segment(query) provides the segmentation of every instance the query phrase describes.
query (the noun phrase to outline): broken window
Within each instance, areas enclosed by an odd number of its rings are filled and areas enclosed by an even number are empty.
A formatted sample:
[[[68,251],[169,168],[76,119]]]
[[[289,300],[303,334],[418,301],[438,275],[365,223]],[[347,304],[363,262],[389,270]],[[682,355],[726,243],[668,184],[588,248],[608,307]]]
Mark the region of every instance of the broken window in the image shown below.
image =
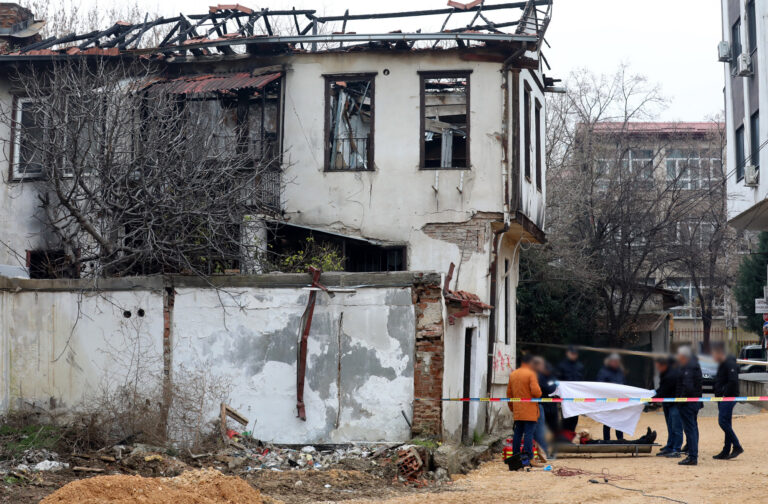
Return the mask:
[[[406,271],[407,267],[406,261],[407,255],[407,250],[405,246],[393,244],[387,244],[354,236],[349,236],[293,224],[283,224],[270,230],[269,249],[278,256],[295,256],[297,252],[302,250],[307,239],[312,238],[316,243],[331,247],[338,251],[342,259],[344,271],[352,272]]]
[[[12,179],[17,180],[40,177],[43,173],[43,153],[38,146],[43,145],[45,133],[45,124],[40,108],[34,100],[26,98],[17,98],[15,101],[14,120],[13,124],[14,134],[12,172]]]
[[[469,148],[469,96],[470,72],[434,73],[421,73],[421,167],[425,169],[455,168],[465,169],[470,167]]]
[[[326,76],[326,157],[325,168],[329,171],[358,171],[373,170],[374,91],[374,75],[354,75],[352,76]]]
[[[77,278],[79,277],[77,269],[72,266],[64,250],[27,250],[27,269],[29,273],[29,277],[33,279]]]

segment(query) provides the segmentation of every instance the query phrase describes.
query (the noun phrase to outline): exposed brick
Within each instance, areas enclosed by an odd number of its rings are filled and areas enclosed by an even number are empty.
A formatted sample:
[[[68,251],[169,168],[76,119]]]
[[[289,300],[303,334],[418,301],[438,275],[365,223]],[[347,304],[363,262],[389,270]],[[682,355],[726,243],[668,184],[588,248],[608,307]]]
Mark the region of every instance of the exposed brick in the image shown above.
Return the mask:
[[[441,314],[441,290],[439,286],[417,285],[414,289],[413,300],[416,311],[416,325],[415,346],[416,350],[414,376],[414,392],[417,398],[425,400],[415,402],[412,424],[412,432],[414,436],[440,436],[442,428],[442,405],[440,400],[442,395],[444,346],[442,316],[439,314],[440,320],[435,319],[437,313]]]

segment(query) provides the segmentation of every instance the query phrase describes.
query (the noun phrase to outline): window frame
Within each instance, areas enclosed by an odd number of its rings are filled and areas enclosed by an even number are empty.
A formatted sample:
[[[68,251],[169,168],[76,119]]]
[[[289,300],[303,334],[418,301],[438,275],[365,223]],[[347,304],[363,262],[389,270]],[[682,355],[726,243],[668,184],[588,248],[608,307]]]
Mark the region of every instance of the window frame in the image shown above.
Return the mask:
[[[44,175],[44,167],[42,167],[39,173],[26,174],[18,170],[21,156],[21,139],[22,131],[21,124],[23,108],[23,103],[34,102],[34,98],[14,95],[12,99],[12,118],[10,127],[11,131],[10,153],[9,174],[9,182],[40,181]]]
[[[352,173],[371,172],[375,171],[375,125],[376,77],[379,72],[362,72],[354,73],[323,74],[324,84],[324,129],[323,150],[324,154],[323,171],[330,173]],[[365,169],[335,169],[330,166],[331,143],[330,141],[331,115],[331,86],[333,82],[339,80],[370,81],[371,119],[370,138],[370,142],[367,148],[368,167]]]
[[[420,118],[419,139],[420,145],[419,166],[419,170],[471,170],[472,165],[471,160],[471,79],[472,69],[468,70],[426,71],[419,71],[419,95],[420,103],[419,110]],[[425,134],[426,122],[425,118],[426,106],[426,96],[425,81],[431,79],[439,79],[441,78],[466,79],[466,166],[462,167],[426,167],[426,145]]]
[[[756,11],[755,0],[747,0],[746,5],[747,27],[747,36],[750,54],[754,54],[757,50],[757,38],[756,15]]]
[[[744,179],[745,173],[746,152],[744,143],[745,137],[744,124],[735,129],[735,154],[736,160],[735,173],[737,182]]]
[[[759,170],[760,162],[760,142],[759,119],[759,109],[750,115],[750,164],[754,166],[756,170]]]
[[[741,20],[739,17],[731,26],[730,30],[731,44],[731,57],[730,66],[732,75],[736,75],[738,68],[738,59],[743,51],[743,47],[741,39]]]
[[[525,157],[523,161],[524,169],[524,177],[529,183],[532,181],[531,176],[531,103],[532,87],[526,82],[524,82],[523,99],[523,144],[524,142],[523,152]]]
[[[540,193],[542,190],[543,167],[542,150],[542,141],[541,114],[543,106],[542,105],[538,98],[534,98],[534,125],[536,137],[535,144],[536,154],[535,152],[536,188]]]

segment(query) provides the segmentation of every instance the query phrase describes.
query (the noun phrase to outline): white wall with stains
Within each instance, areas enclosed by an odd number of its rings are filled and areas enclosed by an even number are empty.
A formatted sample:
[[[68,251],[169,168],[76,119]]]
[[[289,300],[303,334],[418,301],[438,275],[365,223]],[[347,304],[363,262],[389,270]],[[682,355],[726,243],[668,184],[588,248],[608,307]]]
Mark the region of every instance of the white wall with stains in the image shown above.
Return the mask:
[[[443,389],[443,397],[449,398],[464,397],[464,385],[467,332],[470,331],[470,349],[469,397],[485,396],[487,374],[488,342],[488,317],[483,315],[471,315],[454,319],[454,324],[446,323]],[[444,402],[443,407],[443,439],[459,442],[462,440],[462,414],[465,404],[469,409],[468,435],[471,441],[474,432],[480,434],[485,432],[486,404],[477,402],[464,403],[458,402]],[[456,309],[449,309],[448,314],[455,313]]]
[[[297,354],[301,320],[310,292],[300,287],[223,289],[177,288],[172,316],[170,355],[172,381],[184,381],[188,374],[229,385],[229,404],[252,420],[249,428],[259,440],[284,443],[337,443],[359,441],[404,441],[410,438],[410,428],[402,413],[410,420],[414,394],[415,312],[410,287],[362,287],[353,292],[319,293],[309,337],[305,385],[306,423],[296,417]],[[2,290],[0,294],[0,383],[0,411],[30,407],[64,410],[90,403],[106,390],[138,384],[147,391],[158,391],[163,381],[163,291],[136,290],[95,293]],[[209,412],[211,420],[218,415],[218,406]]]
[[[296,405],[297,356],[301,317],[307,305],[309,291],[301,289],[245,289],[219,293],[213,290],[179,289],[176,294],[173,321],[173,377],[187,369],[208,369],[212,376],[232,383],[229,404],[250,419],[254,436],[265,441],[283,443],[336,443],[358,441],[404,441],[410,438],[410,429],[401,411],[410,419],[412,415],[415,318],[410,288],[365,288],[352,293],[337,293],[333,298],[319,292],[309,337],[305,388],[306,422],[297,418]]]
[[[67,292],[1,291],[0,296],[0,347],[2,354],[0,361],[0,412],[12,408],[41,407],[45,410],[78,407],[101,395],[105,389],[113,390],[121,386],[150,387],[159,383],[163,371],[162,352],[163,310],[162,293],[149,291],[89,293]]]

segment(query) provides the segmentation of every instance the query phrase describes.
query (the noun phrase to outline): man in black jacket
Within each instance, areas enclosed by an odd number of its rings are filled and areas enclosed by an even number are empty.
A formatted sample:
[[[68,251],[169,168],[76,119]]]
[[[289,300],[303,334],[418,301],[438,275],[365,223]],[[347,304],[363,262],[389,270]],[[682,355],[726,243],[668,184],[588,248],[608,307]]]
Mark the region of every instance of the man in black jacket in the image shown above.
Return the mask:
[[[582,381],[584,377],[584,367],[582,363],[578,361],[579,354],[575,346],[569,346],[566,352],[566,358],[561,361],[558,365],[558,377],[560,381]],[[563,430],[571,432],[575,435],[576,428],[578,423],[578,416],[567,418],[563,418],[561,425]]]
[[[722,342],[714,342],[711,346],[713,358],[719,365],[714,384],[714,397],[734,397],[739,395],[739,368],[735,357],[726,354],[725,347]],[[736,458],[744,451],[732,427],[732,416],[736,402],[718,402],[718,419],[719,425],[725,434],[724,446],[722,452],[712,457],[719,460]]]
[[[675,397],[699,398],[702,393],[702,373],[698,361],[692,353],[691,348],[687,346],[681,346],[676,353],[680,372],[676,386]],[[678,405],[679,410],[688,448],[687,457],[678,464],[681,465],[697,465],[698,459],[698,445],[699,433],[697,419],[699,411],[702,407],[702,402],[685,402]]]
[[[683,437],[682,425],[678,406],[674,403],[662,403],[662,406],[668,433],[666,445],[656,455],[673,458],[679,458]],[[676,388],[680,373],[673,358],[669,357],[661,357],[656,360],[656,368],[659,375],[659,385],[656,391],[655,397],[664,398],[672,398],[676,397]]]

